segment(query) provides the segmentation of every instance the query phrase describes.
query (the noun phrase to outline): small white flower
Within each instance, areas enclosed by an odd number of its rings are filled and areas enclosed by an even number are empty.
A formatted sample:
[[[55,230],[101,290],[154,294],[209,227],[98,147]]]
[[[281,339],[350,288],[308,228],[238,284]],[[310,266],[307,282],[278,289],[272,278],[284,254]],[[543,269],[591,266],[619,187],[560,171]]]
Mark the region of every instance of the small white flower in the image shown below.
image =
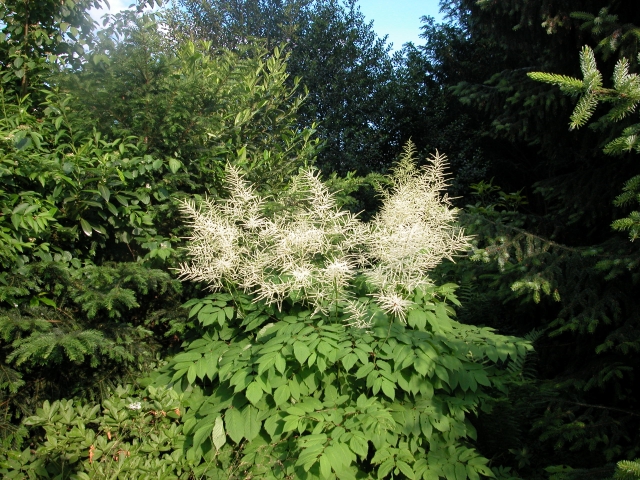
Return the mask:
[[[134,402],[128,405],[128,407],[129,409],[134,410],[141,410],[142,406],[141,407],[141,402]]]
[[[398,317],[401,321],[405,322],[406,311],[409,306],[413,305],[413,302],[402,297],[394,292],[381,292],[373,295],[381,309],[386,312]]]

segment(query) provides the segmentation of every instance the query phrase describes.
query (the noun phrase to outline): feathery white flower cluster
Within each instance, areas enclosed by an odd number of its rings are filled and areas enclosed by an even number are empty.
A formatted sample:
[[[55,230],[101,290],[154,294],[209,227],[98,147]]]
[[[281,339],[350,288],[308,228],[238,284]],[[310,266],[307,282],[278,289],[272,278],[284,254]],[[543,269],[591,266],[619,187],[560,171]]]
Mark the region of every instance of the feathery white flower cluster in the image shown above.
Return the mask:
[[[230,191],[229,199],[219,203],[207,200],[197,209],[193,202],[186,202],[183,208],[186,215],[191,218],[193,233],[187,248],[192,259],[190,264],[180,266],[181,278],[208,282],[212,288],[221,288],[224,282],[231,282],[246,291],[257,293],[257,298],[280,306],[287,296],[292,295],[313,304],[319,311],[327,311],[343,300],[346,288],[362,263],[361,240],[366,234],[366,226],[352,215],[337,208],[334,198],[318,177],[311,172],[306,172],[295,178],[288,192],[274,202],[278,209],[271,215],[267,214],[268,206],[242,178],[237,169],[229,166],[227,180]]]
[[[332,312],[339,304],[350,316],[350,325],[365,328],[370,322],[366,304],[349,298],[351,282],[357,274],[363,274],[376,292],[372,297],[383,310],[402,319],[411,303],[406,297],[416,288],[430,284],[427,273],[444,258],[450,258],[469,243],[462,230],[454,225],[456,211],[442,192],[446,186],[444,175],[445,157],[436,153],[430,166],[418,171],[413,162],[413,147],[409,144],[392,178],[392,189],[383,193],[384,205],[372,222],[365,224],[353,215],[338,208],[332,195],[316,174],[310,171],[296,176],[287,192],[269,202],[259,196],[234,167],[228,166],[229,199],[219,202],[206,200],[199,208],[191,201],[183,205],[184,214],[190,219],[193,233],[187,247],[192,262],[179,266],[181,278],[207,282],[214,290],[230,284],[257,295],[258,299],[281,306],[284,299],[288,297],[311,304],[318,312]]]
[[[443,258],[451,259],[455,253],[466,248],[470,239],[464,236],[463,230],[455,225],[457,210],[452,207],[447,195],[442,193],[446,189],[445,170],[446,157],[437,153],[431,156],[431,164],[420,169],[416,168],[413,159],[413,145],[409,142],[391,178],[391,189],[382,192],[383,200],[382,208],[370,224],[370,232],[366,241],[371,267],[364,272],[369,283],[377,288],[378,293],[374,295],[382,309],[402,317],[409,304],[401,293],[411,293],[417,288],[431,284],[427,272],[439,264]]]

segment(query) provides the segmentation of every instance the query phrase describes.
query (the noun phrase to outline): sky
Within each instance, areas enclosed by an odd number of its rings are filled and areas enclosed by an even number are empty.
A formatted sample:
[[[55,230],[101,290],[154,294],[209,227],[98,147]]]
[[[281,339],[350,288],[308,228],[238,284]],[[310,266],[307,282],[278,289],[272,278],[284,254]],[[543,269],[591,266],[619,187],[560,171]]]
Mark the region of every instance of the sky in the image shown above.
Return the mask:
[[[411,41],[418,45],[423,41],[419,38],[420,30],[420,17],[427,15],[435,17],[438,22],[443,18],[439,12],[439,0],[359,0],[358,4],[367,21],[373,20],[373,29],[380,38],[388,34],[388,42],[393,44],[394,50],[400,49],[404,43]],[[134,0],[109,0],[111,14],[115,13],[129,6]],[[92,11],[92,16],[98,20],[107,10]]]
[[[438,21],[442,21],[442,16],[439,12],[439,0],[359,0],[358,4],[367,21],[373,20],[373,27],[379,38],[388,34],[388,42],[393,44],[394,51],[400,49],[402,45],[410,41],[417,45],[422,44],[423,40],[419,38],[421,21],[421,16],[432,16]]]

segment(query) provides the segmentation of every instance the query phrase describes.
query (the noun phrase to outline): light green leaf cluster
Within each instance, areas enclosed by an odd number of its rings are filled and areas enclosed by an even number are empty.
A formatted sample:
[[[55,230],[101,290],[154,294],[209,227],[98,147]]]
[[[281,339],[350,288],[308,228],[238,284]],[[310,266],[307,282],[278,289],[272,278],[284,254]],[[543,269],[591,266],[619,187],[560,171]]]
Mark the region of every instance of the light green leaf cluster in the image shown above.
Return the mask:
[[[384,310],[403,318],[412,302],[407,297],[417,288],[430,285],[428,272],[444,258],[450,258],[468,245],[468,239],[455,223],[456,211],[442,192],[446,186],[444,174],[445,157],[439,154],[432,156],[432,164],[420,170],[414,166],[413,147],[409,144],[391,179],[391,189],[382,192],[383,206],[371,223],[363,223],[355,216],[338,208],[334,196],[315,173],[307,170],[295,177],[288,191],[269,202],[245,182],[237,169],[229,165],[227,176],[229,199],[219,202],[207,200],[198,206],[192,201],[184,202],[183,211],[190,220],[193,234],[186,248],[192,260],[179,268],[181,278],[206,282],[215,289],[236,285],[246,292],[254,292],[258,299],[281,306],[285,298],[306,302],[317,311],[329,313],[352,298],[350,291],[355,276],[363,274],[377,301]],[[352,302],[350,307],[356,318],[360,307]]]
[[[171,479],[188,478],[191,470],[175,448],[184,441],[183,427],[181,423],[182,401],[173,390],[150,387],[144,391],[134,392],[131,387],[126,388],[118,387],[111,396],[100,404],[91,405],[71,400],[45,401],[35,414],[25,420],[26,426],[43,428],[45,440],[35,448],[27,448],[23,451],[0,452],[0,475],[4,478],[68,478],[69,474],[78,479],[101,478]]]

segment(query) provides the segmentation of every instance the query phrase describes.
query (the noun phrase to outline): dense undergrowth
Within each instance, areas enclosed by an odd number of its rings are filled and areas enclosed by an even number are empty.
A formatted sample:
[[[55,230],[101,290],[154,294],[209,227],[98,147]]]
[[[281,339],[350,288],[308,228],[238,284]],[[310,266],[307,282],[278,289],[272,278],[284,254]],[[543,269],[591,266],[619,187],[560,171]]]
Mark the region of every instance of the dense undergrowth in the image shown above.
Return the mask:
[[[451,22],[439,25],[424,18],[424,46],[407,45],[393,57],[351,0],[291,0],[284,3],[183,0],[156,14],[129,11],[108,18],[98,31],[87,11],[99,1],[6,1],[0,7],[0,472],[5,478],[410,478],[462,480],[486,477],[566,480],[640,477],[637,399],[633,385],[638,365],[638,142],[638,7],[624,1],[573,0],[560,7],[541,1],[504,4],[459,0],[442,4]]]

